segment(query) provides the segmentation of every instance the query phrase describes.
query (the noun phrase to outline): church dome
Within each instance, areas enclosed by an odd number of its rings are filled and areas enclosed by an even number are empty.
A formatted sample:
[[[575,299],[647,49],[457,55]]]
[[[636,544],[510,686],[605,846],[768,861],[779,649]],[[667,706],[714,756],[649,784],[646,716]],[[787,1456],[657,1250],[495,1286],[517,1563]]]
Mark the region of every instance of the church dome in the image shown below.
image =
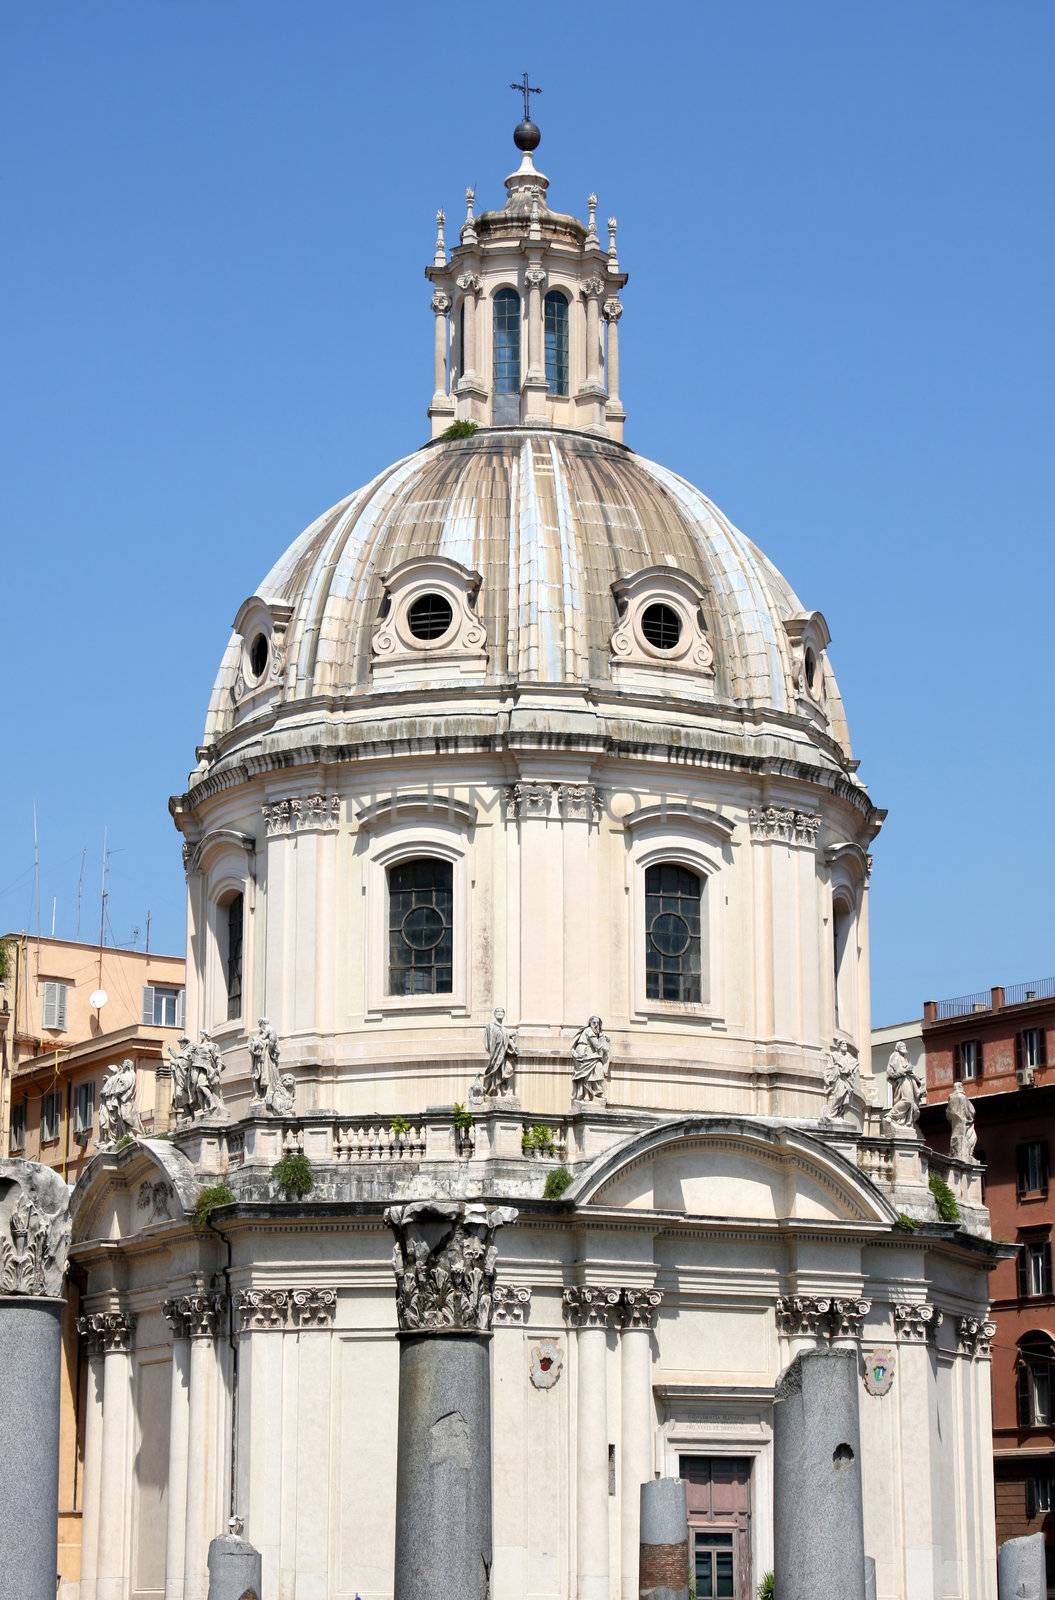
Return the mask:
[[[557,685],[591,697],[673,701],[689,716],[739,718],[762,711],[793,720],[842,765],[849,757],[849,738],[841,701],[826,654],[828,631],[820,614],[807,612],[781,574],[705,495],[681,477],[611,439],[565,428],[485,427],[468,437],[436,440],[394,464],[315,520],[280,558],[240,611],[211,696],[202,754],[209,760],[291,713],[301,724],[311,707],[327,716],[366,697],[418,690],[430,700],[449,699],[452,687],[482,692]]]

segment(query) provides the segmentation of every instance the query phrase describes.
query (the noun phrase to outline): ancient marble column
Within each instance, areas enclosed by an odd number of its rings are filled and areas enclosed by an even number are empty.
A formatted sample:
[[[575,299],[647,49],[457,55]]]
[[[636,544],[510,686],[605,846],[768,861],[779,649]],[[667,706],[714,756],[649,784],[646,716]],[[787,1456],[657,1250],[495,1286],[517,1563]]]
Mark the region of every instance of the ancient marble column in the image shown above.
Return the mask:
[[[773,1415],[775,1570],[779,1575],[781,1600],[815,1600],[819,1594],[839,1596],[839,1600],[865,1600],[865,1576],[857,1356],[852,1349],[809,1350],[799,1354],[777,1382]]]
[[[640,1570],[636,1594],[643,1600],[688,1600],[690,1572],[686,1484],[681,1478],[662,1478],[642,1484],[639,1491],[640,1511]]]
[[[391,1207],[384,1213],[397,1238],[394,1252],[400,1349],[394,1600],[416,1600],[426,1589],[431,1600],[487,1600],[492,1556],[491,1441],[489,1346],[497,1252],[493,1241],[496,1227],[516,1220],[516,1211],[470,1203],[434,1201]]]
[[[589,1285],[564,1290],[564,1311],[569,1324],[576,1329],[577,1417],[576,1503],[577,1507],[577,1600],[609,1600],[609,1451],[606,1380],[607,1329],[620,1303],[619,1289]]]
[[[621,411],[620,386],[619,340],[618,324],[623,312],[623,307],[618,297],[613,296],[604,301],[603,314],[608,327],[607,362],[607,387],[609,399],[609,409],[613,411]]]
[[[57,1568],[58,1482],[61,1334],[65,1265],[70,1236],[69,1187],[51,1169],[16,1159],[0,1159],[0,1587],[24,1600],[54,1600]]]
[[[620,1327],[621,1416],[620,1474],[621,1492],[620,1538],[621,1550],[621,1592],[624,1600],[638,1600],[638,1571],[640,1488],[653,1479],[652,1328],[662,1297],[661,1291],[648,1289],[623,1289],[617,1314]]]
[[[1047,1588],[1045,1546],[1044,1533],[1039,1533],[1009,1539],[999,1546],[997,1559],[999,1600],[1046,1600]]]
[[[104,1378],[99,1485],[99,1531],[96,1582],[96,1600],[124,1600],[127,1590],[126,1555],[127,1520],[130,1508],[128,1443],[132,1397],[130,1354],[133,1347],[136,1317],[122,1307],[115,1307],[92,1315],[92,1322],[103,1351]]]

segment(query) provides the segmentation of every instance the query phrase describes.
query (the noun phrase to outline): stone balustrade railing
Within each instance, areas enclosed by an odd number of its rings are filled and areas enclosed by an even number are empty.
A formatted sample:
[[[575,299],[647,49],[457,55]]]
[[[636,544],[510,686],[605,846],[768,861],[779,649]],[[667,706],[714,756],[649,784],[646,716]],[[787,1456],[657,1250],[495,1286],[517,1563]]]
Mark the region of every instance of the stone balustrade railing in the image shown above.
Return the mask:
[[[337,1162],[412,1162],[424,1159],[426,1148],[425,1130],[419,1125],[395,1125],[392,1121],[369,1122],[365,1120],[354,1125],[338,1124],[334,1141],[334,1157]]]

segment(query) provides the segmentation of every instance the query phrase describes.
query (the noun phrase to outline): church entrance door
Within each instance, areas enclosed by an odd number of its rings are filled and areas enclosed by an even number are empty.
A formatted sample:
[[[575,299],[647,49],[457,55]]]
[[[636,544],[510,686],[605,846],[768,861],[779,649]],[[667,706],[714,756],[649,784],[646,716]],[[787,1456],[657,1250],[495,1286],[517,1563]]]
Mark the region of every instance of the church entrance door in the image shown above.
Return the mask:
[[[692,1567],[697,1600],[753,1600],[750,1529],[751,1509],[751,1459],[728,1456],[681,1456],[679,1465],[680,1476],[686,1481]]]

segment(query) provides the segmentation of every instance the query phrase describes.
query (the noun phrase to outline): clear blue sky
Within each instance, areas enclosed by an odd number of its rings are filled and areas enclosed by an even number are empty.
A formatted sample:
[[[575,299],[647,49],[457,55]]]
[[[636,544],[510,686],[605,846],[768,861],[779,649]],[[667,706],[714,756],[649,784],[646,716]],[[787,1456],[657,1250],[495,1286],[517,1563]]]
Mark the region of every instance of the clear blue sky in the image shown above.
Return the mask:
[[[319,511],[425,437],[432,368],[432,323],[424,274],[440,203],[457,219],[465,183],[476,181],[481,207],[500,201],[518,103],[506,86],[527,67],[544,91],[537,112],[555,205],[580,211],[591,187],[620,219],[620,258],[631,274],[621,331],[629,442],[697,481],[787,574],[807,606],[824,610],[864,780],[891,815],[877,847],[872,895],[875,1020],[916,1015],[922,999],[1055,972],[1052,907],[1053,82],[1055,10],[1050,3],[711,3],[459,9],[260,0],[8,5],[0,33],[0,133],[4,155],[2,470],[4,673],[0,925],[32,926],[32,801],[40,814],[43,925],[72,936],[81,849],[88,847],[82,931],[95,936],[102,829],[113,844],[111,928],[120,943],[152,913],[155,948],[183,948],[183,873],[165,802],[191,769],[211,679],[235,611],[279,552]]]

